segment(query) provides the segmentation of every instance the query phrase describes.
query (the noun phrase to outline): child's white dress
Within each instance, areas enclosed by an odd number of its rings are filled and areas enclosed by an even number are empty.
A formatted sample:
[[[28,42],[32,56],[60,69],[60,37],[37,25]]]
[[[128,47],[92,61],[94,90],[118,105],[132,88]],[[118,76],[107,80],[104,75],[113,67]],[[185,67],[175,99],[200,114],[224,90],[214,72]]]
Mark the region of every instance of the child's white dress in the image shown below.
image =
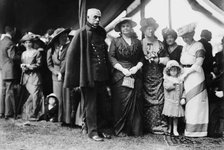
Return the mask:
[[[163,109],[162,114],[169,117],[183,117],[184,115],[184,110],[180,103],[180,101],[182,97],[183,93],[183,83],[177,78],[172,77],[168,76],[165,76],[164,79],[164,84],[163,82],[164,87],[164,91],[165,97],[164,105]]]

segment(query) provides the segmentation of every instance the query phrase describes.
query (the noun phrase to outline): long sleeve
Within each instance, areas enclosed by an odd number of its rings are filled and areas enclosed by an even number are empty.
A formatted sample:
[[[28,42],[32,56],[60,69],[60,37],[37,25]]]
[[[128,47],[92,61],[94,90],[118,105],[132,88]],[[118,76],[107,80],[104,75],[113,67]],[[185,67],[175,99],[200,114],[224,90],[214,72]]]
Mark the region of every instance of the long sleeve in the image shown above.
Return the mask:
[[[37,55],[36,53],[35,59],[35,63],[31,63],[29,67],[30,71],[31,70],[39,69],[41,65],[42,61],[41,62],[42,58],[41,53],[38,51],[36,51]]]
[[[10,59],[14,59],[15,57],[15,47],[11,41],[8,46],[7,53],[7,54]]]
[[[59,74],[57,73],[59,72],[55,70],[53,65],[52,54],[52,49],[49,49],[47,52],[47,65],[50,71],[55,75]]]
[[[117,49],[116,45],[115,40],[112,40],[109,50],[109,59],[113,67],[116,66],[114,65],[118,63],[118,62],[116,58],[115,59],[116,55],[116,49]]]
[[[66,59],[67,55],[67,51],[69,44],[64,47],[62,57],[64,57],[60,59],[62,59],[60,67],[60,73],[64,75],[65,73]]]
[[[61,63],[61,67],[60,72],[62,74],[66,73],[65,72],[66,61],[64,59]]]

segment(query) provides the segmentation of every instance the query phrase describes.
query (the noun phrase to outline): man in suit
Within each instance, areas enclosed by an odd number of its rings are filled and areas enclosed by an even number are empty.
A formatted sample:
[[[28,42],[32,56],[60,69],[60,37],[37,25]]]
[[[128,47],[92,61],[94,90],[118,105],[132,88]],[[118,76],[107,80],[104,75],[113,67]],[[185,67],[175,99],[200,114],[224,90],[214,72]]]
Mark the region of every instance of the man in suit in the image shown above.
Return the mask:
[[[12,116],[15,115],[15,105],[14,90],[13,90],[15,82],[16,77],[16,73],[14,64],[15,54],[15,46],[12,40],[12,39],[15,34],[15,28],[14,28],[7,26],[5,28],[6,35],[5,33],[4,36],[0,42],[0,67],[2,70],[2,90],[0,102],[0,115],[1,119],[4,115],[5,119],[7,119]]]
[[[86,117],[86,121],[88,132],[88,137],[96,141],[103,141],[103,138],[110,138],[110,135],[106,134],[102,129],[107,125],[107,119],[111,117],[107,115],[108,103],[107,82],[109,79],[109,64],[107,48],[105,41],[106,36],[106,32],[99,24],[101,17],[101,12],[97,9],[93,8],[87,10],[87,23],[84,27],[80,29],[74,37],[68,49],[67,53],[66,66],[64,86],[68,88],[81,87],[84,97],[84,109]]]

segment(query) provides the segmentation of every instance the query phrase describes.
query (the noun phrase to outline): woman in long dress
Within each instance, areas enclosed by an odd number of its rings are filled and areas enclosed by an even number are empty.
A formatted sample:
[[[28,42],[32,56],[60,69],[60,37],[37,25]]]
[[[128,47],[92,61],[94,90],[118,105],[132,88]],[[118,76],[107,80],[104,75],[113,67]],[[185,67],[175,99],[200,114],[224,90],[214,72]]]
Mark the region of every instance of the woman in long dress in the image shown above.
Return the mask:
[[[39,70],[41,66],[41,57],[42,59],[40,52],[32,47],[33,46],[33,42],[34,36],[31,34],[25,34],[21,40],[23,42],[26,49],[27,50],[22,53],[21,60],[22,75],[21,78],[21,84],[25,86],[30,95],[27,100],[24,106],[24,108],[23,119],[31,120],[35,119],[36,120],[38,116],[41,109],[41,102],[43,99],[43,92],[42,92],[40,71]]]
[[[182,65],[184,68],[183,81],[184,79],[184,85],[186,96],[185,117],[186,121],[185,136],[194,137],[200,137],[207,136],[208,120],[208,99],[207,92],[205,86],[205,79],[204,72],[202,68],[202,66],[204,59],[205,55],[205,51],[202,44],[198,42],[195,41],[193,37],[194,36],[195,24],[189,24],[178,29],[178,33],[183,39],[183,40],[186,44],[183,48],[180,61]]]
[[[146,132],[149,132],[157,134],[163,134],[165,133],[167,128],[165,119],[162,115],[163,106],[164,102],[163,76],[163,69],[168,61],[169,59],[168,55],[165,49],[164,50],[164,45],[158,40],[154,34],[155,30],[158,28],[158,24],[156,22],[153,18],[145,18],[141,20],[141,29],[145,36],[145,37],[142,42],[143,50],[145,57],[145,61],[143,67],[143,87],[144,109],[144,125]]]
[[[140,70],[143,64],[143,59],[144,57],[142,51],[141,42],[137,39],[135,34],[133,32],[132,27],[136,26],[135,22],[128,18],[122,18],[119,22],[115,27],[115,31],[120,32],[121,36],[113,40],[110,47],[109,54],[109,58],[112,65],[114,69],[113,71],[112,84],[112,103],[114,118],[114,126],[115,134],[119,136],[132,135],[138,136],[143,134],[142,127],[143,123],[142,122],[142,110],[141,87],[141,74]]]
[[[54,31],[52,39],[48,45],[47,58],[47,64],[49,69],[52,73],[53,87],[53,92],[57,97],[59,101],[58,118],[58,122],[62,122],[63,124],[61,125],[70,124],[71,122],[71,108],[70,95],[70,91],[67,89],[63,88],[63,78],[65,71],[65,60],[67,49],[69,45],[68,34],[70,31],[70,29],[59,28]]]

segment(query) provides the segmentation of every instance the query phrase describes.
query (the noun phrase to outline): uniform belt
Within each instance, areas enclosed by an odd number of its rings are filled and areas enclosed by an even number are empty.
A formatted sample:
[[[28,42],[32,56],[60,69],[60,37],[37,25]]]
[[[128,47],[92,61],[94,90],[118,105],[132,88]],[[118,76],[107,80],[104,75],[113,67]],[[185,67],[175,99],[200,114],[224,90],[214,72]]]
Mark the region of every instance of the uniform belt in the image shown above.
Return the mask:
[[[189,68],[193,65],[190,64],[182,64],[182,67]]]

